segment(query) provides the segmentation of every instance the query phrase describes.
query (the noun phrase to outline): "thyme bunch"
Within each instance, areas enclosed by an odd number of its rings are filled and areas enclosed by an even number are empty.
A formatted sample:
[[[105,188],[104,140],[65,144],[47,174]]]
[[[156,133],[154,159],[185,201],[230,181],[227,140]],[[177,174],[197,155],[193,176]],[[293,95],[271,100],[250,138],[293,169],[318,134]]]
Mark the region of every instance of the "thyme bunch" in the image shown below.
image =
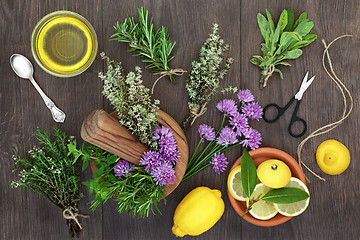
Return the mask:
[[[90,207],[93,211],[97,209],[101,203],[104,203],[110,199],[118,202],[117,209],[119,213],[125,212],[134,216],[148,217],[150,213],[155,214],[154,208],[160,213],[157,204],[163,198],[165,202],[165,197],[163,194],[163,187],[156,185],[150,173],[144,170],[144,167],[134,166],[131,170],[131,174],[127,175],[123,175],[120,179],[115,177],[114,170],[114,165],[119,161],[119,157],[92,145],[88,146],[87,150],[81,149],[76,149],[76,146],[69,146],[74,156],[77,160],[81,155],[83,162],[83,170],[87,168],[89,161],[93,160],[96,164],[97,170],[94,175],[94,179],[83,183],[90,188],[90,193],[95,194],[95,198],[91,203]]]
[[[152,17],[149,21],[148,11],[142,8],[138,9],[139,16],[138,21],[135,21],[134,18],[128,16],[122,24],[116,23],[114,27],[115,33],[111,36],[111,40],[128,43],[130,47],[130,51],[137,51],[135,55],[144,58],[141,60],[147,64],[146,68],[152,69],[154,75],[161,75],[165,72],[169,72],[171,69],[168,64],[174,57],[170,55],[177,42],[172,42],[168,33],[168,29],[163,26],[156,31],[155,30],[152,21]],[[176,83],[174,76],[169,73],[170,80]]]
[[[220,85],[220,80],[224,78],[231,66],[234,60],[231,58],[224,59],[224,53],[229,50],[229,45],[224,43],[224,41],[218,33],[218,24],[213,24],[212,33],[209,34],[209,38],[204,42],[200,50],[198,60],[192,62],[192,70],[187,79],[186,86],[190,100],[188,104],[190,112],[188,117],[184,123],[184,128],[186,128],[194,123],[195,119],[206,111],[206,105],[217,92]]]
[[[110,102],[114,107],[118,114],[119,118],[119,123],[124,126],[137,136],[141,142],[152,148],[157,148],[157,143],[152,141],[152,135],[155,127],[159,125],[156,118],[159,104],[159,100],[152,101],[149,93],[149,89],[142,84],[141,76],[141,69],[138,67],[135,68],[135,72],[131,72],[126,75],[120,61],[116,62],[108,58],[105,53],[101,53],[102,59],[106,60],[107,68],[107,72],[105,73],[100,72],[99,77],[104,83],[103,90],[103,94]]]
[[[35,146],[27,152],[30,154],[30,159],[23,158],[18,156],[13,157],[15,164],[13,168],[14,172],[18,173],[20,179],[17,181],[12,181],[10,185],[13,188],[24,187],[46,198],[52,203],[62,209],[62,211],[70,211],[75,215],[79,213],[78,204],[81,197],[80,190],[80,182],[75,162],[76,160],[73,156],[69,156],[69,152],[67,144],[71,144],[76,147],[76,140],[72,137],[67,137],[66,134],[57,128],[54,128],[53,133],[55,139],[52,141],[48,133],[39,129],[36,132],[38,142],[44,146],[42,147]],[[66,219],[69,229],[69,233],[72,237],[76,235],[79,236],[82,227],[76,223],[75,219]]]

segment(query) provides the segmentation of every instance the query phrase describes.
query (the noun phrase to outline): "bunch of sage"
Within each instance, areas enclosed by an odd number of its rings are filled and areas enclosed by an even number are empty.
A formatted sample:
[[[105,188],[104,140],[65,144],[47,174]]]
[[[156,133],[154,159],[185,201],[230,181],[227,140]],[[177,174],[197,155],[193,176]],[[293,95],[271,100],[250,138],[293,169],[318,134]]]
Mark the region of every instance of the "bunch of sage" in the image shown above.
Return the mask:
[[[293,9],[283,10],[280,16],[277,26],[275,27],[272,17],[268,10],[266,10],[267,18],[260,13],[257,15],[257,19],[260,30],[265,42],[261,44],[261,51],[263,52],[263,56],[258,56],[256,55],[249,61],[262,69],[262,74],[260,80],[260,88],[266,87],[268,79],[272,76],[273,72],[278,72],[282,80],[283,78],[283,73],[275,66],[277,65],[292,66],[287,62],[283,60],[296,59],[302,55],[302,51],[300,48],[304,47],[315,41],[317,35],[309,33],[314,26],[314,23],[308,20],[306,12],[302,13],[294,24],[294,13]]]

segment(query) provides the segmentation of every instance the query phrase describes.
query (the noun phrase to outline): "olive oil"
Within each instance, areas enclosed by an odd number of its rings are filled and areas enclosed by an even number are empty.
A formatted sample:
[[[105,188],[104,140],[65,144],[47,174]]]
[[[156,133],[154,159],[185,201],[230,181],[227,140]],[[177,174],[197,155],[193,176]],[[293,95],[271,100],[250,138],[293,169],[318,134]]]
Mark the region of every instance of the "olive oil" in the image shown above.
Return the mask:
[[[45,68],[45,70],[63,75],[77,75],[75,73],[84,71],[91,63],[97,50],[97,45],[95,32],[91,29],[80,18],[66,14],[60,14],[49,19],[41,26],[36,35],[36,41],[35,45],[37,58]]]

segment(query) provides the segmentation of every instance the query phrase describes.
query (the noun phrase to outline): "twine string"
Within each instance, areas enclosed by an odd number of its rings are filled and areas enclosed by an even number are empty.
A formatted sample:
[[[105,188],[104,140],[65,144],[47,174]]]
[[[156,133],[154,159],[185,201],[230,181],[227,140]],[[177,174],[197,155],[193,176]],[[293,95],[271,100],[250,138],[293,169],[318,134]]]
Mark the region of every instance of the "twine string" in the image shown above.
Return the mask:
[[[353,35],[343,35],[334,39],[330,44],[326,44],[325,40],[321,40],[325,48],[323,53],[322,60],[322,64],[325,71],[332,80],[337,86],[342,94],[344,106],[343,112],[341,118],[337,121],[331,123],[319,128],[311,133],[306,138],[302,140],[298,146],[297,151],[298,161],[300,166],[302,167],[302,165],[311,173],[319,179],[325,181],[327,181],[314,172],[302,161],[301,156],[301,151],[305,143],[310,139],[319,135],[329,132],[340,125],[350,114],[353,108],[353,98],[349,90],[344,84],[337,76],[333,68],[332,60],[331,60],[329,52],[329,47],[335,42],[340,39],[344,37],[350,37]],[[325,55],[329,64],[330,72],[325,64]],[[350,106],[348,107],[346,95],[350,101]],[[310,182],[308,178],[306,177],[307,181]]]
[[[183,68],[177,68],[175,69],[171,69],[168,71],[163,71],[159,73],[160,75],[160,77],[156,79],[153,85],[152,84],[151,94],[153,94],[155,85],[156,85],[159,80],[166,76],[176,75],[177,76],[181,76],[186,72],[188,71],[181,69]]]
[[[265,76],[264,80],[263,81],[263,85],[261,86],[265,87],[267,86],[267,82],[268,80],[272,75],[275,70],[275,66],[274,64],[270,64],[269,67],[269,69],[268,70],[264,70],[261,72],[263,76]]]
[[[81,230],[82,228],[82,227],[80,223],[77,218],[78,217],[90,218],[89,217],[89,216],[76,213],[74,214],[71,210],[67,208],[68,209],[64,209],[63,213],[63,217],[68,220],[72,220],[71,219],[75,221],[79,227]]]
[[[194,117],[190,125],[192,126],[197,118],[203,115],[207,110],[206,106],[208,102],[205,102],[200,109],[200,110],[199,112],[199,108],[193,108],[190,110],[191,114],[195,115],[194,116]]]

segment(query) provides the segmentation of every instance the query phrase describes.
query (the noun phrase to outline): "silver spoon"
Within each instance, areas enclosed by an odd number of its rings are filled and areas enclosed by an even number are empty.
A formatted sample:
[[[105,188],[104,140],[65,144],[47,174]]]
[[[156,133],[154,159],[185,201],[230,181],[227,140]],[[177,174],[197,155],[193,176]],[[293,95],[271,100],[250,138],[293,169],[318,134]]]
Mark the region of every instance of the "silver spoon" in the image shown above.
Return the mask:
[[[20,77],[25,79],[29,79],[33,85],[39,93],[43,99],[46,105],[49,109],[55,122],[63,123],[65,120],[65,113],[57,107],[54,103],[42,90],[36,82],[33,77],[33,71],[34,73],[33,67],[31,63],[25,56],[18,54],[13,54],[10,58],[10,64],[15,73]]]

